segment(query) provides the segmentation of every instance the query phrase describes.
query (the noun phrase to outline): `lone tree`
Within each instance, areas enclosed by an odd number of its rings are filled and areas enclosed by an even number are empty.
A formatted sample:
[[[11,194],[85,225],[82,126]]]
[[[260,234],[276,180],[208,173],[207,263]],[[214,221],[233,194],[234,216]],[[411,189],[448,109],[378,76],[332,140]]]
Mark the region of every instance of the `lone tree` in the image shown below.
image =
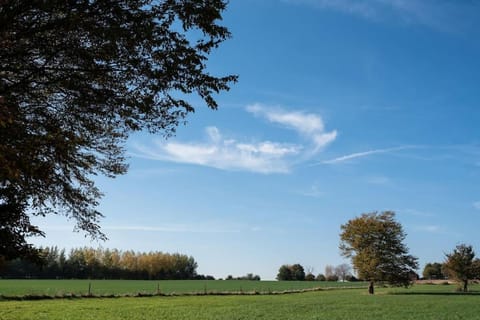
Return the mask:
[[[96,210],[101,193],[92,180],[92,176],[101,174],[111,177],[126,173],[127,167],[124,157],[124,143],[132,132],[144,130],[169,137],[194,109],[188,98],[193,94],[200,97],[210,109],[217,109],[214,94],[227,90],[238,77],[231,75],[218,77],[208,73],[206,63],[210,52],[230,36],[229,30],[218,24],[227,0],[70,0],[4,0],[0,8],[0,260],[35,255],[37,251],[26,241],[28,236],[43,235],[42,231],[30,222],[31,215],[42,216],[51,213],[61,213],[76,222],[76,229],[84,231],[93,238],[106,239],[98,224],[102,214]]]
[[[279,269],[276,279],[279,281],[288,281],[292,279],[292,273],[289,265],[282,265]]]
[[[280,281],[304,281],[305,279],[305,272],[303,266],[299,264],[295,264],[293,265],[282,265],[279,269],[279,271],[276,278]]]
[[[446,260],[444,264],[444,268],[447,274],[452,278],[464,284],[462,290],[467,293],[468,289],[468,280],[473,279],[479,275],[479,264],[478,259],[474,260],[475,253],[471,245],[461,244],[456,246],[452,253],[446,255]]]
[[[395,213],[391,211],[386,211],[381,213],[374,212],[363,214],[341,226],[341,238],[340,249],[343,256],[350,258],[359,278],[370,281],[369,290],[370,295],[374,293],[374,283],[378,281],[384,281],[395,286],[407,286],[411,284],[411,276],[418,267],[417,258],[408,254],[408,249],[403,242],[406,236],[402,228],[401,224],[395,221]]]

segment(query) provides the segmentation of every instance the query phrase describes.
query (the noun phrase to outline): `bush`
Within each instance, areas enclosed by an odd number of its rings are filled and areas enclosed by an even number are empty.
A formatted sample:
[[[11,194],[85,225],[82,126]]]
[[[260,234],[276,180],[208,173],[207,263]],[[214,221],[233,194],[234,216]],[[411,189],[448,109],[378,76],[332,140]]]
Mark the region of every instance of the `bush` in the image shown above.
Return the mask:
[[[349,282],[355,282],[359,281],[356,277],[352,275],[348,275],[345,280]]]
[[[326,281],[326,279],[325,275],[321,274],[318,274],[316,278],[317,281]]]
[[[330,281],[335,282],[339,280],[339,277],[336,275],[331,275],[327,277],[326,280],[326,281]]]
[[[305,280],[308,281],[313,281],[315,280],[315,276],[311,273],[309,273],[305,276]]]

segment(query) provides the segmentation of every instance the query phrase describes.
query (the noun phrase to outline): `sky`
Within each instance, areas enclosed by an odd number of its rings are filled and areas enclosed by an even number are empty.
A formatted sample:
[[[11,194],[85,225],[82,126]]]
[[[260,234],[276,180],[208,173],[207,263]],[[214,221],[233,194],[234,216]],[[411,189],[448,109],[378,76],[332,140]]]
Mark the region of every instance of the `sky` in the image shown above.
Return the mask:
[[[104,193],[99,209],[106,217],[101,221],[102,231],[110,238],[107,242],[92,241],[83,234],[72,232],[74,222],[57,215],[36,221],[47,234],[45,238],[32,238],[34,244],[67,248],[88,246],[140,251],[177,252],[193,256],[199,265],[197,272],[221,278],[255,273],[263,279],[274,279],[281,265],[299,263],[316,274],[324,272],[325,266],[347,263],[338,250],[340,226],[363,213],[393,210],[407,235],[405,242],[411,253],[419,258],[421,272],[426,262],[443,262],[446,253],[461,243],[471,244],[480,255],[480,235],[477,231],[480,224],[480,2],[445,0],[231,0],[222,22],[234,35],[213,52],[208,63],[209,70],[213,75],[239,74],[239,81],[232,89],[217,96],[219,110],[209,110],[197,96],[189,99],[197,108],[178,129],[176,136],[168,139],[143,133],[131,136],[126,146],[130,169],[126,175],[113,179],[98,177],[96,183]]]

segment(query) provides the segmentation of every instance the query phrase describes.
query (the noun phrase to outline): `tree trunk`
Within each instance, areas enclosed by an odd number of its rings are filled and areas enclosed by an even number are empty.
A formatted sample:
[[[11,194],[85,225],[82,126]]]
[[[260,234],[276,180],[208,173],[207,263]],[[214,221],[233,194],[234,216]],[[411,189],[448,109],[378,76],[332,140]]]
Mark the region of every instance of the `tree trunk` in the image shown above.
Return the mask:
[[[369,294],[372,294],[373,296],[374,292],[374,283],[375,282],[371,281],[370,282],[368,289]]]
[[[463,280],[463,292],[467,292],[468,290],[468,280]]]

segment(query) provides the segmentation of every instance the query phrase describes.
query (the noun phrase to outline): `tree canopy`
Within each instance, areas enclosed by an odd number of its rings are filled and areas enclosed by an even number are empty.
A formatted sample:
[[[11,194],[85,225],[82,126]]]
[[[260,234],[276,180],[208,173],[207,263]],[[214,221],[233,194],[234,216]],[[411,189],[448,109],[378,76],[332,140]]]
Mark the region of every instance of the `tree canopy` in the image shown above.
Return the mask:
[[[301,281],[305,280],[305,272],[303,266],[299,264],[294,264],[292,265],[283,265],[280,267],[276,278],[280,281],[288,281],[292,280],[297,281]]]
[[[370,281],[369,293],[373,293],[373,286],[375,281],[384,281],[392,285],[399,286],[408,286],[411,282],[411,278],[418,266],[416,257],[408,254],[408,249],[403,242],[406,236],[400,223],[395,220],[395,213],[391,211],[386,211],[381,213],[375,212],[362,214],[361,216],[348,221],[347,223],[341,226],[340,243],[340,249],[343,256],[350,258],[359,278]]]
[[[440,263],[435,262],[433,263],[427,263],[425,266],[422,274],[423,278],[432,280],[433,279],[445,279],[445,276],[442,270],[443,270],[444,266]]]
[[[0,167],[0,257],[7,259],[35,254],[35,250],[27,242],[27,236],[44,234],[30,222],[31,215],[63,214],[75,221],[76,228],[95,238],[105,238],[98,225],[102,214],[96,209],[102,192],[94,185],[93,176],[100,174],[113,177],[126,172],[127,166],[124,156],[124,144],[130,133],[145,130],[169,137],[195,107],[188,101],[191,95],[198,95],[209,108],[216,109],[215,94],[228,89],[237,79],[235,75],[219,76],[210,75],[206,65],[210,52],[231,36],[227,28],[218,24],[226,7],[226,0],[119,0],[111,1],[89,0],[5,0],[0,7]]]
[[[464,292],[468,292],[468,280],[476,277],[480,275],[480,262],[477,258],[474,261],[475,253],[471,245],[461,244],[456,246],[452,253],[446,254],[446,260],[444,264],[444,268],[449,277],[461,282],[463,285],[462,289]]]
[[[67,254],[64,248],[60,250],[56,247],[39,248],[43,263],[39,265],[26,260],[18,258],[7,262],[4,269],[0,271],[0,278],[25,278],[29,277],[51,279],[67,278],[80,279],[134,279],[138,280],[169,279],[195,279],[200,276],[196,272],[197,264],[193,257],[178,253],[172,254],[160,252],[146,252],[123,251],[112,249],[74,248]]]

